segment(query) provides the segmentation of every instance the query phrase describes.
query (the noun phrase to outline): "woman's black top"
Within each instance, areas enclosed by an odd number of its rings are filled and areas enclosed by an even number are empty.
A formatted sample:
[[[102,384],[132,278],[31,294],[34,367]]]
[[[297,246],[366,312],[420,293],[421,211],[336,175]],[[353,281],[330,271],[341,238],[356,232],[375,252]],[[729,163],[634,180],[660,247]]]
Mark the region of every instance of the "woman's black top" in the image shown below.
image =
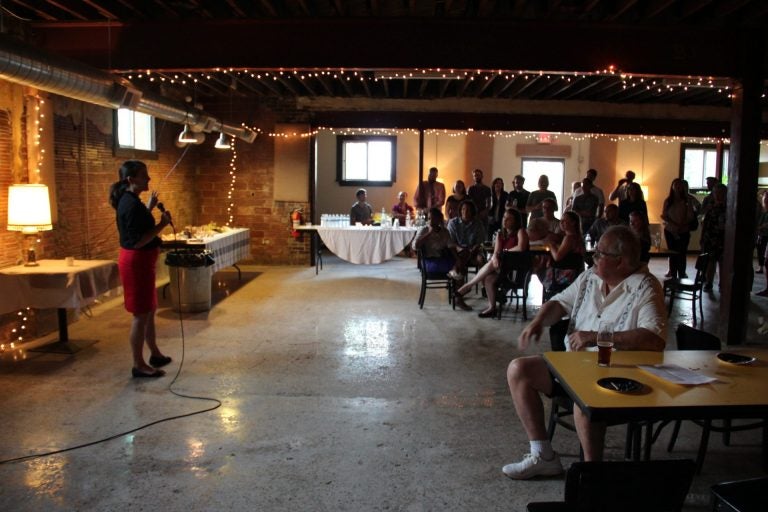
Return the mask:
[[[620,202],[619,207],[619,217],[623,220],[628,223],[630,214],[636,211],[640,212],[645,218],[646,222],[648,221],[647,206],[644,200],[633,201],[625,200],[624,202]]]
[[[505,212],[506,205],[508,198],[508,193],[502,190],[499,198],[493,190],[491,198],[492,200],[491,209],[491,220],[495,222],[499,226]]]
[[[584,269],[584,255],[576,252],[570,252],[564,258],[559,261],[554,261],[553,259],[551,264],[552,268],[565,269],[576,269],[580,271]]]
[[[151,213],[141,201],[137,195],[129,191],[125,191],[121,196],[118,205],[116,219],[120,240],[120,247],[127,249],[136,249],[135,246],[146,232],[152,229],[156,225],[155,220]],[[153,249],[161,245],[161,239],[156,236],[150,242],[138,249],[142,250],[149,249]]]

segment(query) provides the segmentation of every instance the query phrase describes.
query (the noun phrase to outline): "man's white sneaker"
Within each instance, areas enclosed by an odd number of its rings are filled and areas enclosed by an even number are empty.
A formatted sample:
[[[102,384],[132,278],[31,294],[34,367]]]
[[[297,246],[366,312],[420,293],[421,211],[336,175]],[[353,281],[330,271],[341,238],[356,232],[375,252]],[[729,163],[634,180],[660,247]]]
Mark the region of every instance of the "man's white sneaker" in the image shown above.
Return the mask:
[[[529,454],[526,454],[522,461],[506,465],[501,469],[505,475],[513,479],[527,479],[538,476],[553,476],[562,474],[564,470],[559,457],[556,452],[551,460],[546,460],[537,455]]]

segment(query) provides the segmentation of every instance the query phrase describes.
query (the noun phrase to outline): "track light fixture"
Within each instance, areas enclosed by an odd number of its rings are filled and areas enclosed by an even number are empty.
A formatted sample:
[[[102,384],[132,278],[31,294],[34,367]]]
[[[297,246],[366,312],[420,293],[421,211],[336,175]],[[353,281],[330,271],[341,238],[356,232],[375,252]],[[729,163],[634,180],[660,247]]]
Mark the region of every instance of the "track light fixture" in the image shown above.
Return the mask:
[[[221,132],[215,143],[215,148],[220,149],[230,149],[230,145],[225,134]]]
[[[188,124],[185,124],[183,131],[179,134],[178,141],[181,143],[196,143],[197,139],[194,134],[190,129]]]

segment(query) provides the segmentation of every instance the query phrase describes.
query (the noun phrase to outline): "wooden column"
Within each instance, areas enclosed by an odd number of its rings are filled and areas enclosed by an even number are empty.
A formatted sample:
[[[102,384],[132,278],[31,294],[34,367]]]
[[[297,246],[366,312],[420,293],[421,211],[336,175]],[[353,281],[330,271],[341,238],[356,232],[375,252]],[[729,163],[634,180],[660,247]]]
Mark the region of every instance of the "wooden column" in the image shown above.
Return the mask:
[[[758,171],[760,138],[762,79],[765,40],[763,34],[757,31],[749,31],[742,38],[741,71],[733,91],[730,155],[728,169],[729,176],[727,218],[725,238],[725,247],[721,269],[721,286],[719,336],[729,345],[737,345],[746,342],[750,335],[747,331],[753,279],[753,254],[755,234]]]
[[[424,158],[424,129],[420,127],[419,132],[419,155],[418,178],[418,182],[419,196],[423,200],[425,192],[423,182]]]

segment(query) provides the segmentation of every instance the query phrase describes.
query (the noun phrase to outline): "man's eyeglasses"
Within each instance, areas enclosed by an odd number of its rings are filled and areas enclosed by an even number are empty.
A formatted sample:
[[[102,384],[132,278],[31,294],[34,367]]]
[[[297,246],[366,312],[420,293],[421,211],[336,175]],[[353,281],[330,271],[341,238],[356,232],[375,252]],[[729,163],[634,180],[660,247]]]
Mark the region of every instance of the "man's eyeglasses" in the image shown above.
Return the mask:
[[[593,260],[601,259],[602,258],[606,256],[615,257],[619,257],[622,255],[618,253],[612,253],[603,251],[596,249],[595,249],[593,253]]]

